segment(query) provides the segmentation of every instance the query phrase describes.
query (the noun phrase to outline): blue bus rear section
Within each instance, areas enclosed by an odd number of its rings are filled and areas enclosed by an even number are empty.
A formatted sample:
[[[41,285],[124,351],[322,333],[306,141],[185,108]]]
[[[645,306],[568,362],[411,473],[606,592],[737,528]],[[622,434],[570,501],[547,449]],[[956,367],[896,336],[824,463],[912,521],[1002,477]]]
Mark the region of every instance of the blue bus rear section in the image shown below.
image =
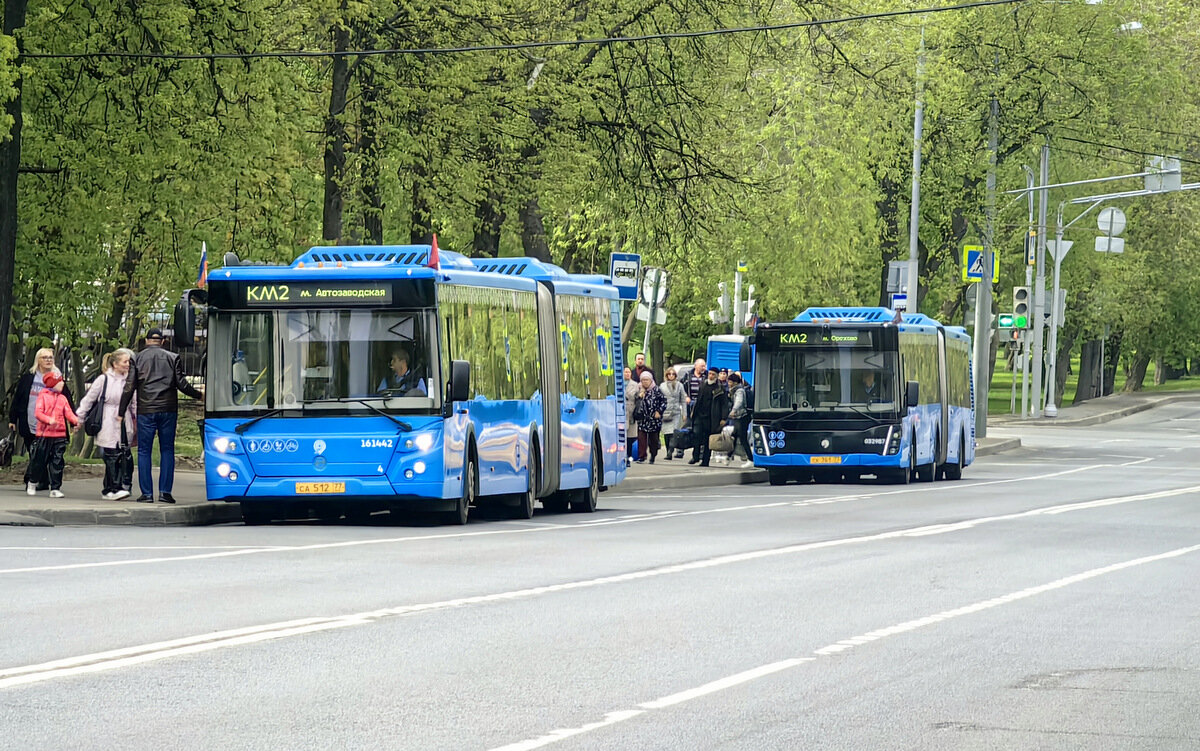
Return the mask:
[[[743,371],[740,366],[740,354],[743,342],[748,341],[749,337],[740,335],[716,335],[708,337],[706,359],[709,368],[718,369],[726,369],[731,372],[738,371],[748,386],[753,386],[754,380],[754,374],[753,369]]]
[[[208,356],[204,446],[208,499],[240,502],[248,522],[322,509],[332,513],[392,508],[448,512],[452,520],[465,524],[469,503],[495,502],[530,516],[534,498],[551,510],[594,511],[597,492],[620,483],[625,474],[625,401],[616,394],[621,371],[620,310],[616,290],[600,276],[574,275],[533,259],[473,259],[427,246],[313,248],[289,266],[229,265],[210,274],[208,294]],[[450,398],[454,372],[469,362],[465,398]]]
[[[957,479],[974,458],[974,404],[970,366],[970,338],[961,327],[946,327],[922,314],[901,314],[886,308],[809,308],[789,322],[759,324],[754,335],[754,368],[757,378],[750,442],[755,466],[768,469],[772,484],[870,475],[895,481]]]

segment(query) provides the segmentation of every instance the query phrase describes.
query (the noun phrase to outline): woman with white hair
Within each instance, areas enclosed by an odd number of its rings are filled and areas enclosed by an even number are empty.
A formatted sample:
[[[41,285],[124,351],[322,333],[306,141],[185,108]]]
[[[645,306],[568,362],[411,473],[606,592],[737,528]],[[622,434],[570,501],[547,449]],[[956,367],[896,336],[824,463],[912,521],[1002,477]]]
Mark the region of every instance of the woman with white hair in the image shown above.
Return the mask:
[[[78,415],[85,426],[88,413],[93,409],[102,409],[101,429],[94,437],[96,445],[101,448],[105,466],[105,472],[101,496],[107,500],[123,500],[131,495],[133,476],[133,461],[130,445],[136,442],[136,393],[132,398],[123,427],[118,416],[119,406],[134,355],[131,349],[121,348],[103,357],[102,372],[92,383],[81,403]]]
[[[648,370],[643,370],[640,377],[639,392],[639,401],[637,423],[640,460],[648,455],[650,464],[654,463],[660,447],[659,436],[662,426],[663,413],[666,408],[666,398],[653,379],[653,374]]]
[[[54,352],[49,348],[41,348],[36,352],[33,365],[17,382],[9,412],[8,425],[10,432],[18,433],[23,439],[24,452],[29,453],[32,449],[36,436],[36,407],[38,396],[45,387],[43,380],[44,375],[52,372],[62,376],[55,365]],[[24,479],[27,489],[32,481],[36,490],[45,490],[49,487],[47,477],[30,478],[31,461],[26,467]],[[62,393],[66,396],[69,404],[74,405],[69,388],[64,384]]]

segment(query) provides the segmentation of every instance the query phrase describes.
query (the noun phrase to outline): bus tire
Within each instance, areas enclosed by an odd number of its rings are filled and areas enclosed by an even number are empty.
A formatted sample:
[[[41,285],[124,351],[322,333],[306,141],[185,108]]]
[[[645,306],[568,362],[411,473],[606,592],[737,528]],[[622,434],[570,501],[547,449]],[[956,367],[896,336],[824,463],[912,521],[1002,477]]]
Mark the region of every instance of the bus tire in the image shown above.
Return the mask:
[[[591,468],[588,486],[582,489],[573,491],[570,506],[572,511],[578,513],[592,513],[596,511],[598,504],[603,466],[599,450],[593,442]]]
[[[513,512],[516,519],[533,519],[537,496],[537,491],[539,478],[538,469],[538,459],[536,453],[536,443],[531,448],[527,471],[528,479],[526,491],[519,496],[519,502]]]
[[[470,452],[464,465],[463,476],[463,488],[461,496],[457,499],[455,509],[447,513],[447,521],[452,524],[459,525],[467,524],[470,506],[475,504],[478,490],[477,465],[473,452]]]
[[[768,480],[770,485],[775,486],[781,486],[787,484],[789,478],[784,470],[768,469]]]
[[[569,510],[570,506],[569,491],[557,491],[542,499],[542,505],[545,510],[555,513],[563,513]]]
[[[943,466],[942,474],[944,479],[953,481],[961,479],[963,466],[962,465],[963,459],[965,455],[965,448],[963,442],[960,440],[960,449],[958,455],[958,459],[956,463],[948,463]]]
[[[914,471],[916,481],[923,482],[933,482],[937,474],[937,466],[935,462],[931,462],[927,464],[917,466]]]

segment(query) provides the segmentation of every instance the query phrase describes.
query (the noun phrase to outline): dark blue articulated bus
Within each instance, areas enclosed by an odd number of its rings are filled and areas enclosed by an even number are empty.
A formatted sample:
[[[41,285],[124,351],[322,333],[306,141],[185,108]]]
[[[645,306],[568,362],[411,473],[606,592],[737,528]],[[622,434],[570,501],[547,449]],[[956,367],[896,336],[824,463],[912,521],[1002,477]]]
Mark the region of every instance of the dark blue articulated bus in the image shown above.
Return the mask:
[[[975,456],[973,383],[970,363],[971,339],[962,327],[947,327],[922,314],[900,314],[887,308],[809,308],[790,322],[758,324],[753,336],[753,347],[743,346],[743,366],[752,359],[757,380],[749,438],[755,466],[767,469],[771,484],[857,479],[864,475],[901,482],[958,479]]]
[[[530,518],[538,501],[548,510],[594,512],[600,491],[619,483],[625,475],[625,401],[617,396],[622,371],[618,291],[602,277],[575,275],[530,258],[472,259],[431,246],[315,247],[288,266],[243,265],[234,256],[210,275],[207,293],[207,379],[203,436],[208,499],[240,502],[247,524],[300,515],[334,519],[344,513],[360,516],[381,509],[437,511],[453,523],[466,524],[471,507],[490,502],[511,507],[518,518]],[[187,332],[194,310],[184,303],[177,312],[176,330]]]

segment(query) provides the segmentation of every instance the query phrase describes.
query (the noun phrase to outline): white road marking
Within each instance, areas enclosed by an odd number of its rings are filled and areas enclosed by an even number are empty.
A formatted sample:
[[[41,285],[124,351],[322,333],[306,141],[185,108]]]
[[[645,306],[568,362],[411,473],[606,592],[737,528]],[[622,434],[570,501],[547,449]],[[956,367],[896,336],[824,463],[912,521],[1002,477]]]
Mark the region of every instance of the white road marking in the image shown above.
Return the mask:
[[[816,499],[733,506],[709,509],[667,511],[628,515],[624,517],[607,517],[569,524],[520,527],[508,526],[472,532],[439,533],[291,546],[257,547],[181,556],[20,567],[0,570],[0,575],[179,562],[271,553],[287,553],[386,544],[397,544],[433,540],[534,533],[555,530],[566,530],[649,521],[670,518],[773,508],[792,505],[821,505],[915,493],[953,492],[963,487],[979,487],[1053,478],[1088,471],[1127,465],[1093,464],[1044,474],[994,480],[959,483],[919,484],[896,490],[852,494]],[[793,498],[793,495],[776,495],[753,493],[758,498]],[[735,498],[743,494],[730,494]],[[630,499],[640,499],[635,495]]]
[[[124,648],[37,664],[0,670],[0,689],[59,678],[105,671],[185,655],[313,633],[369,624],[387,618],[439,611],[462,607],[533,598],[550,594],[617,584],[812,551],[889,540],[966,530],[986,524],[1044,514],[1055,514],[1200,492],[1200,484],[1186,488],[1046,507],[1010,515],[983,517],[954,524],[935,525],[737,553],[595,578],[432,602],[400,606],[338,616],[314,617],[213,632],[174,640]]]
[[[819,657],[827,657],[843,653],[856,647],[1004,605],[1126,569],[1181,556],[1200,551],[1200,544],[1093,569],[1037,586],[1027,588],[986,600],[875,630],[831,644],[813,651]],[[607,713],[604,720],[572,728],[557,729],[539,737],[494,748],[490,751],[530,751],[641,716],[651,710],[662,709],[680,704],[729,688],[756,680],[816,660],[812,656],[777,661],[656,700],[639,704],[638,708]]]

